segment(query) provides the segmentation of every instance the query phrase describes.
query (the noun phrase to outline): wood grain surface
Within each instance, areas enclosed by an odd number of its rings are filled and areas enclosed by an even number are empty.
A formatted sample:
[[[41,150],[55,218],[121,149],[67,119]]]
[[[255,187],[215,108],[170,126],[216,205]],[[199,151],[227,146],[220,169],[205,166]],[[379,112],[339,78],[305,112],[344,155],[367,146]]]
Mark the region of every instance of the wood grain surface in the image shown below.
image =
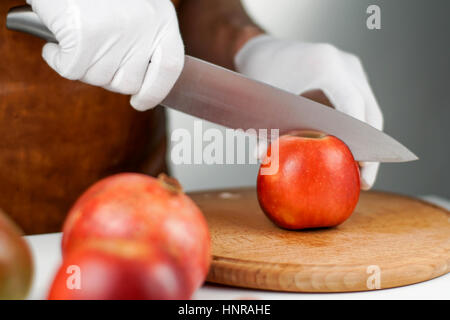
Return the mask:
[[[362,291],[402,286],[435,278],[450,271],[450,213],[446,210],[412,198],[393,194],[377,192],[363,192],[357,207],[351,218],[338,227],[301,231],[289,231],[278,228],[267,219],[259,207],[254,189],[235,189],[210,192],[201,192],[190,194],[206,216],[211,231],[213,262],[207,281],[215,283],[243,287],[280,291],[303,292],[333,292]]]

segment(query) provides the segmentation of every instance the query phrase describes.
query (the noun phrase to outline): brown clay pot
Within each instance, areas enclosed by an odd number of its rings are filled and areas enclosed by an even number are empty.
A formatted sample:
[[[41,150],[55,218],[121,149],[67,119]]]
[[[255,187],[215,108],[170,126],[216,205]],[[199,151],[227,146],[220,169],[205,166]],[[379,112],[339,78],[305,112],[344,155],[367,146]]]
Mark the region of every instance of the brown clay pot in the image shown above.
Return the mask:
[[[63,79],[48,67],[41,57],[42,40],[5,29],[5,17],[9,8],[18,5],[23,5],[26,1],[14,0],[1,0],[0,5],[0,205],[27,234],[42,233],[59,231],[68,209],[85,188],[101,178],[114,173],[126,171],[141,172],[155,175],[165,170],[165,115],[162,108],[143,113],[132,110],[128,97],[108,92],[102,89]]]

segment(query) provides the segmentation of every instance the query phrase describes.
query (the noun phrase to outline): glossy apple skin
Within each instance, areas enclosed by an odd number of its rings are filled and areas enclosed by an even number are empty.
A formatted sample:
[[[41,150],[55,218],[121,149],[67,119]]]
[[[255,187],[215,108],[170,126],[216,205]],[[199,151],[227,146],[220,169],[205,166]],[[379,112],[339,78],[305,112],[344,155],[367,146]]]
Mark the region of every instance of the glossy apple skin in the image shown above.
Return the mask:
[[[144,242],[160,248],[171,255],[179,264],[183,265],[192,290],[196,289],[202,285],[208,272],[210,264],[210,237],[207,225],[201,211],[191,199],[183,193],[176,181],[166,177],[158,179],[140,174],[126,173],[109,177],[96,183],[81,196],[70,211],[63,228],[63,238],[62,242],[63,256],[87,240],[110,239],[120,239],[129,241]]]
[[[0,300],[21,299],[25,299],[31,286],[33,271],[33,264],[30,250],[26,242],[22,237],[22,233],[18,227],[0,210]]]
[[[189,299],[193,292],[189,287],[181,266],[168,254],[147,244],[123,241],[107,240],[103,242],[92,242],[85,246],[80,246],[65,256],[64,261],[54,279],[48,296],[48,300],[182,300]],[[79,277],[79,286],[75,286],[74,277]]]
[[[302,133],[282,136],[275,142],[279,148],[279,171],[273,175],[261,175],[261,169],[271,164],[262,164],[257,180],[257,192],[260,205],[265,214],[276,224],[283,228],[292,230],[335,226],[340,224],[350,217],[356,206],[359,198],[360,188],[359,168],[347,146],[340,140],[333,136],[322,135],[318,138],[302,137]],[[271,145],[266,156],[270,156],[275,145]]]

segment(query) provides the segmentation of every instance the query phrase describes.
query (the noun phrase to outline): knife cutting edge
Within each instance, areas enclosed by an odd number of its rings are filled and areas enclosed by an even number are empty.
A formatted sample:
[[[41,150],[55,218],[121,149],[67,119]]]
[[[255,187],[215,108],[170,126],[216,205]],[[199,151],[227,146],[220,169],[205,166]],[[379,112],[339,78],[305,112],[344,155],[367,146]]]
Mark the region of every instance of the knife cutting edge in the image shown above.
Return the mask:
[[[202,119],[234,129],[264,129],[268,130],[279,129],[281,134],[300,129],[321,131],[337,137],[346,143],[357,161],[390,162],[404,162],[418,160],[417,156],[393,138],[365,123],[333,109],[308,99],[251,79],[239,74],[192,57],[186,55],[185,66],[178,80],[170,93],[162,103],[166,107],[177,110]],[[22,6],[11,9],[7,17],[7,29],[28,33],[51,42],[57,42],[54,36],[40,20],[38,16],[32,11],[30,6]]]

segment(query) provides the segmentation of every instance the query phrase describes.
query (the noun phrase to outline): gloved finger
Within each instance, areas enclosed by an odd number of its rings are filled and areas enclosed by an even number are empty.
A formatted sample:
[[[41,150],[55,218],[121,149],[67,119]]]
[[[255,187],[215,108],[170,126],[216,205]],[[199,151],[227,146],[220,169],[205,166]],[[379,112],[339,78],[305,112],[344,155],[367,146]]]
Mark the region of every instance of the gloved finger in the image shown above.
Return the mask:
[[[29,0],[26,2],[32,5],[33,10],[47,27],[52,31],[59,43],[60,44],[47,43],[42,50],[42,56],[49,66],[62,76],[71,80],[79,80],[84,74],[86,69],[79,65],[75,69],[76,57],[79,57],[78,52],[78,40],[76,32],[68,32],[68,30],[75,30],[79,29],[79,21],[71,16],[74,10],[73,3],[66,0],[55,1],[53,0]]]
[[[375,182],[377,175],[380,163],[374,162],[362,162],[360,163],[361,169],[360,171],[361,175],[361,189],[363,190],[367,190],[371,189]]]
[[[171,28],[161,42],[157,47],[153,54],[142,86],[138,93],[131,98],[131,104],[136,110],[143,111],[153,108],[163,101],[170,91],[177,80],[184,66],[184,47],[179,33],[177,28]]]
[[[253,158],[256,159],[262,160],[266,157],[268,148],[268,144],[266,139],[260,139],[262,140],[258,140],[257,144],[254,149],[253,152]]]
[[[112,80],[104,88],[111,91],[129,95],[133,95],[138,93],[143,84],[148,67],[150,62],[148,58],[148,54],[143,52],[140,56],[136,56],[131,60],[124,61],[115,74]]]
[[[351,53],[343,52],[341,57],[344,61],[347,69],[359,83],[368,83],[368,78],[366,73],[359,58]]]
[[[74,80],[79,80],[76,76],[70,74],[67,69],[62,68],[66,65],[65,61],[67,53],[66,55],[61,49],[60,45],[52,43],[47,43],[42,50],[42,57],[50,67],[62,76],[69,79]]]
[[[372,126],[380,130],[384,129],[383,128],[383,116],[381,110],[369,83],[369,81],[366,73],[359,58],[352,54],[347,53],[343,52],[342,56],[347,66],[348,71],[350,72],[353,77],[353,84],[360,90],[365,102],[366,108],[366,117],[365,121]]]
[[[372,90],[366,81],[362,83],[356,80],[352,82],[356,88],[360,91],[360,95],[364,101],[365,111],[365,117],[364,121],[378,130],[382,130],[384,122],[383,119],[383,115],[380,108],[378,103]]]
[[[111,83],[116,71],[119,67],[121,62],[116,59],[111,59],[105,58],[106,52],[114,50],[110,48],[101,48],[104,53],[97,54],[97,58],[92,61],[90,66],[80,80],[83,82],[91,85],[103,87]]]
[[[375,128],[379,130],[383,130],[384,122],[383,116],[382,112],[374,95],[371,89],[369,87],[369,91],[364,95],[364,99],[366,103],[366,122]]]
[[[62,49],[61,45],[56,44],[52,43],[47,43],[43,48],[42,52],[42,56],[46,63],[59,74],[63,77],[72,80],[80,80],[86,72],[86,66],[82,63],[78,63],[77,68],[73,68],[74,63],[76,62],[74,58],[76,54],[74,48]]]
[[[365,122],[366,118],[366,114],[365,113],[366,109],[364,100],[359,91],[350,81],[346,81],[342,82],[335,82],[327,84],[320,86],[320,88],[325,94],[333,105],[335,109],[355,118],[361,121]]]

